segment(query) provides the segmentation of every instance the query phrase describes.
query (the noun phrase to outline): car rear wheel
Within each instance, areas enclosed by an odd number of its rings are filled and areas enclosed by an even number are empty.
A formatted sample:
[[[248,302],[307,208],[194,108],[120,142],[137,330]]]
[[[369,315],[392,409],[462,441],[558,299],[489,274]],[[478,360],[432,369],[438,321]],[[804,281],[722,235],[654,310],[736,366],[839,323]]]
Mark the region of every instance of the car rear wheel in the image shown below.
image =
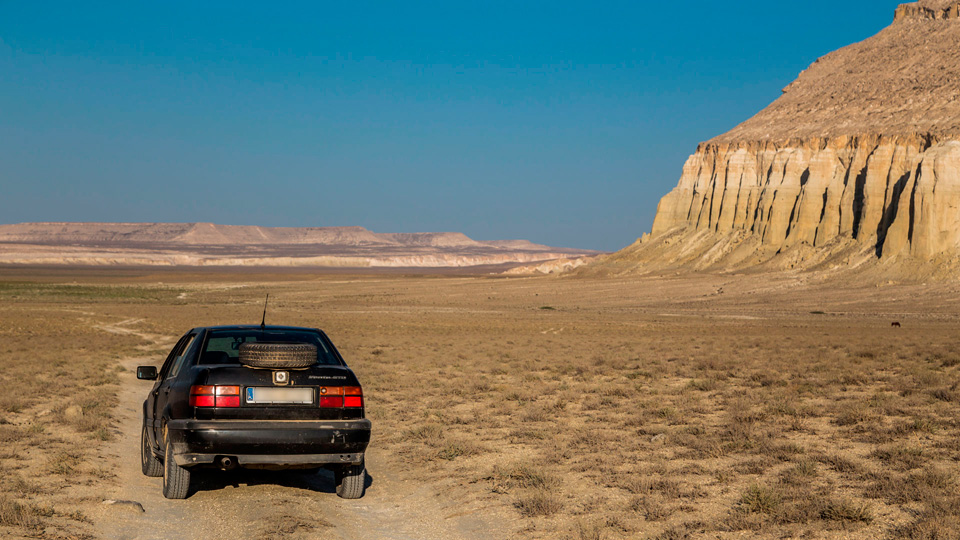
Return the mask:
[[[187,469],[179,466],[176,462],[173,453],[173,444],[165,434],[165,446],[163,480],[163,496],[169,499],[185,499],[189,493],[191,476],[191,472]]]
[[[145,423],[143,424],[141,438],[141,456],[142,472],[145,476],[152,477],[161,477],[164,473],[163,463],[156,457],[149,442],[147,427]]]
[[[351,465],[340,468],[335,471],[336,489],[336,494],[340,497],[346,499],[358,499],[364,496],[366,477],[365,465],[361,463],[360,465]]]

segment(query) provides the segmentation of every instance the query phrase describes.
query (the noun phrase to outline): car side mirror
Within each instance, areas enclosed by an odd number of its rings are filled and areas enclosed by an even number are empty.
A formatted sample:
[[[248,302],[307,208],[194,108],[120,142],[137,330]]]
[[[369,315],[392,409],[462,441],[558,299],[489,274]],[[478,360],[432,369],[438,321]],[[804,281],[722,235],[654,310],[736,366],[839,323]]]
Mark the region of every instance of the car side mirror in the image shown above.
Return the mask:
[[[158,376],[157,368],[153,366],[137,366],[137,378],[143,380],[156,380]]]

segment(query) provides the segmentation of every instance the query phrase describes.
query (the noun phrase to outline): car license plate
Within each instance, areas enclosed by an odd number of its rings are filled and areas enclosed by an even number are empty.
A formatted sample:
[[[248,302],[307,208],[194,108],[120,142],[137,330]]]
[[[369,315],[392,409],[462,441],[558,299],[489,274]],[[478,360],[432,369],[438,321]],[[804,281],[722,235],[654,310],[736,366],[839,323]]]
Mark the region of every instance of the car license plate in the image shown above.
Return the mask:
[[[283,388],[261,387],[248,387],[246,390],[246,403],[253,404],[310,404],[314,403],[314,393],[313,388]]]

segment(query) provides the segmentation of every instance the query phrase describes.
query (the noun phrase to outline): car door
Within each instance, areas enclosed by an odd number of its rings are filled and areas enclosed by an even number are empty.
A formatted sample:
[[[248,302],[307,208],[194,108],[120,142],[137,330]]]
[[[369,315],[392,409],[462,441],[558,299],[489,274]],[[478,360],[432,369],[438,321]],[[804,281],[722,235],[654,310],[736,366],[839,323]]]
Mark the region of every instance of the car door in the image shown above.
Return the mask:
[[[161,440],[160,426],[161,414],[167,404],[170,387],[179,371],[179,366],[182,362],[184,357],[183,353],[188,349],[189,345],[196,336],[196,332],[192,331],[180,338],[169,354],[160,371],[157,382],[148,399],[147,410],[151,415],[150,420],[156,441]]]

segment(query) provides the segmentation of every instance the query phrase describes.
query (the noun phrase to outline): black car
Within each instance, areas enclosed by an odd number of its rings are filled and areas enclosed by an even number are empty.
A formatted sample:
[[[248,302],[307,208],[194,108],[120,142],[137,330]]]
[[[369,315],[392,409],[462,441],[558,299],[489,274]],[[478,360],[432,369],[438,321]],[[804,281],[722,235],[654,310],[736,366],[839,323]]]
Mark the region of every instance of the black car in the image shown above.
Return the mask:
[[[137,378],[157,381],[144,402],[141,453],[143,474],[163,478],[163,493],[166,498],[183,499],[190,493],[191,472],[199,468],[333,469],[338,496],[345,498],[362,498],[366,477],[363,456],[370,439],[371,423],[364,416],[363,388],[329,339],[320,329],[273,326],[223,326],[196,328],[183,335],[169,354],[159,371],[153,366],[138,366]]]

